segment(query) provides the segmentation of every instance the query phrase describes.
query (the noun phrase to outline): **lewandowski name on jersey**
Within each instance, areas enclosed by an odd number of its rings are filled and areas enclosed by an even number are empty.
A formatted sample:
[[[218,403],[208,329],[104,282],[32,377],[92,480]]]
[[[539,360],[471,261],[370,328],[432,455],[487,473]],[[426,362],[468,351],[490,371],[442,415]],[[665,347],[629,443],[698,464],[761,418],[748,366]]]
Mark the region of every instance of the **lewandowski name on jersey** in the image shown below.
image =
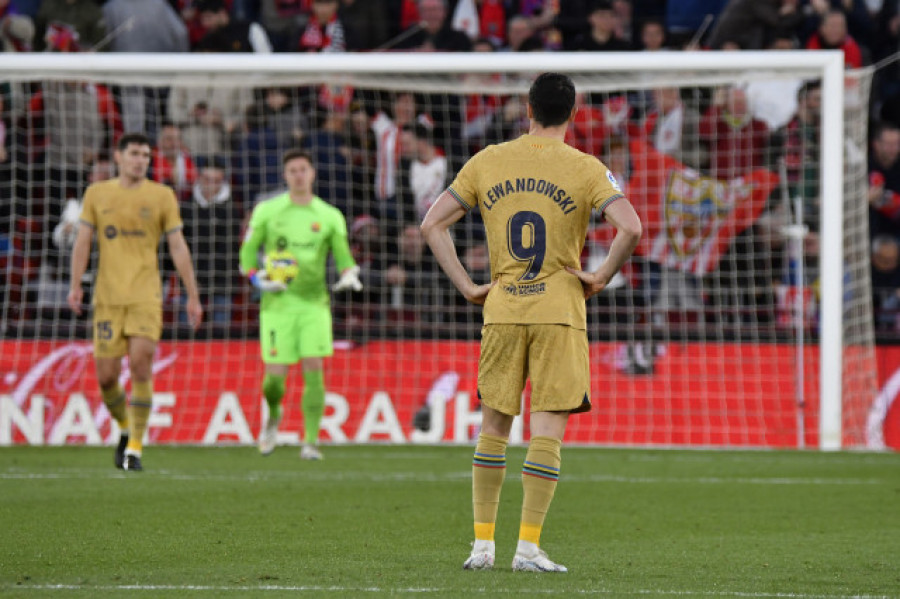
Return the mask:
[[[501,181],[491,186],[485,193],[486,198],[483,203],[484,208],[491,210],[496,203],[507,196],[518,193],[535,193],[546,196],[555,202],[564,214],[568,215],[576,209],[575,202],[567,192],[557,184],[543,179],[529,178],[516,178]]]

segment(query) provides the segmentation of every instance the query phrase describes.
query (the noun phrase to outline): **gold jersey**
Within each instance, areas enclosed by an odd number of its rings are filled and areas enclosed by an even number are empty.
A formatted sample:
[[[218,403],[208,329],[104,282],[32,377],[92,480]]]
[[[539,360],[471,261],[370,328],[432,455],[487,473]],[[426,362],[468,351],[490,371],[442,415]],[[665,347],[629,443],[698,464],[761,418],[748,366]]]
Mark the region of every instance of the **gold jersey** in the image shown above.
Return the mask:
[[[486,148],[471,158],[460,171],[448,190],[466,209],[479,208],[486,230],[492,277],[497,282],[484,303],[484,324],[563,324],[582,329],[586,329],[586,311],[581,282],[563,268],[567,266],[580,269],[580,256],[584,245],[592,208],[603,212],[610,203],[624,196],[614,177],[599,160],[558,140],[532,135],[524,135],[515,140]]]
[[[85,193],[80,221],[96,230],[99,252],[99,261],[93,297],[94,305],[115,306],[161,301],[161,286],[157,252],[162,235],[180,229],[182,225],[176,198],[171,188],[146,179],[136,188],[122,188],[117,178],[90,185]]]

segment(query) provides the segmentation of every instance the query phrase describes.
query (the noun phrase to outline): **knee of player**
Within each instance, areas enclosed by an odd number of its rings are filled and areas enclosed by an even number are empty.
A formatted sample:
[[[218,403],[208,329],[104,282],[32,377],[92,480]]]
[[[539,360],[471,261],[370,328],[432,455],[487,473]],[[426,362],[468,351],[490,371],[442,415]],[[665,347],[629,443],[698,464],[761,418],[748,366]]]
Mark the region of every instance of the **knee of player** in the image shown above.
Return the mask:
[[[149,382],[152,378],[152,357],[145,359],[141,359],[129,360],[131,375],[132,380],[136,381]]]
[[[102,391],[106,391],[112,389],[118,385],[118,373],[104,373],[98,372],[97,377],[99,386]]]
[[[321,358],[304,358],[302,361],[302,369],[304,373],[313,373],[322,371],[324,367],[324,360]]]

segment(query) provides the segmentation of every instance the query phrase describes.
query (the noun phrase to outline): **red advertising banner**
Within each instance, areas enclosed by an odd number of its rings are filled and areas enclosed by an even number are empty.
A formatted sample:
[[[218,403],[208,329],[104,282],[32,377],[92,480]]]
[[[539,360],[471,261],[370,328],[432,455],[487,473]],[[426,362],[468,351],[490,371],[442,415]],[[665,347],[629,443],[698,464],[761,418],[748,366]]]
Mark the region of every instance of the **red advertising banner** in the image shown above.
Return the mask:
[[[798,434],[792,346],[762,344],[690,343],[662,346],[652,374],[629,375],[615,364],[621,346],[610,343],[592,344],[593,411],[572,418],[566,442],[586,444],[765,447],[796,447]],[[468,443],[477,433],[480,421],[477,397],[478,343],[453,341],[379,341],[363,345],[337,344],[334,356],[326,361],[326,411],[322,423],[322,440],[327,443]],[[161,343],[154,364],[154,408],[147,437],[152,444],[253,444],[265,412],[260,390],[263,371],[257,342],[235,341]],[[109,443],[118,434],[101,402],[95,376],[90,342],[2,341],[0,345],[0,445],[21,444],[45,445]],[[900,347],[877,348],[880,393],[862,413],[868,413],[866,444],[871,447],[900,448],[900,389]],[[805,354],[805,443],[809,448],[817,446],[817,348],[809,347]],[[300,442],[302,377],[298,367],[289,376],[281,441],[287,444]],[[413,428],[413,415],[427,403],[431,406],[431,426],[427,432]],[[511,441],[527,439],[527,422],[516,422]],[[128,387],[127,362],[123,368],[122,383]]]

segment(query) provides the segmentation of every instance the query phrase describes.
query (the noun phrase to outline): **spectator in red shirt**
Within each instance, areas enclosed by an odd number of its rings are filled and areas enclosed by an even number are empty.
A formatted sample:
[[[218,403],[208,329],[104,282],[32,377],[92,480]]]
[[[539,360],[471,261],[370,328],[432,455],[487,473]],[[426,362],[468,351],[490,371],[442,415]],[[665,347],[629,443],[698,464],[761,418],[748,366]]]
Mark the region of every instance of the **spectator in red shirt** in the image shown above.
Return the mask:
[[[900,128],[891,123],[874,123],[868,164],[869,182],[868,198],[870,207],[870,230],[872,235],[881,234],[900,235]]]
[[[416,50],[421,51],[464,52],[471,51],[472,45],[471,41],[466,34],[452,29],[448,16],[448,9],[446,0],[418,0],[418,10],[421,24],[415,24],[406,31],[412,35],[395,45],[396,49]]]
[[[311,7],[309,19],[300,34],[298,42],[294,45],[294,49],[301,52],[344,52],[346,48],[346,43],[344,27],[338,15],[339,0],[313,0]]]
[[[806,47],[811,50],[828,49],[840,49],[844,54],[846,68],[861,68],[864,63],[862,51],[857,43],[848,33],[846,15],[840,10],[834,9],[828,11],[822,18],[818,30],[808,40]]]
[[[600,157],[604,150],[604,145],[610,132],[606,124],[606,120],[601,106],[595,106],[586,100],[583,93],[578,93],[576,97],[576,105],[578,109],[574,119],[570,122],[565,139],[566,143],[586,153]]]
[[[172,122],[164,122],[161,127],[157,139],[157,146],[153,152],[151,162],[151,178],[156,181],[173,187],[179,196],[183,195],[190,190],[196,179],[196,170],[194,162],[182,143],[181,132],[180,128]]]
[[[186,24],[188,32],[190,46],[195,47],[200,40],[208,33],[207,29],[201,23],[198,9],[194,0],[176,0],[174,8],[177,9],[182,20]],[[232,6],[233,0],[225,0],[228,11],[232,12]]]
[[[501,46],[506,40],[506,12],[504,4],[501,0],[481,0],[479,11],[480,35],[491,40],[492,44],[496,47]]]
[[[695,169],[706,168],[707,155],[700,142],[698,128],[701,119],[698,111],[683,102],[678,88],[667,87],[653,90],[651,108],[639,124],[632,128],[632,133],[648,140],[659,152],[670,155],[679,161]]]
[[[768,143],[768,129],[764,121],[753,118],[749,110],[746,92],[739,88],[728,88],[717,93],[716,100],[701,119],[699,131],[701,140],[709,146],[710,166],[713,178],[725,180],[736,178],[764,165],[764,153]]]

